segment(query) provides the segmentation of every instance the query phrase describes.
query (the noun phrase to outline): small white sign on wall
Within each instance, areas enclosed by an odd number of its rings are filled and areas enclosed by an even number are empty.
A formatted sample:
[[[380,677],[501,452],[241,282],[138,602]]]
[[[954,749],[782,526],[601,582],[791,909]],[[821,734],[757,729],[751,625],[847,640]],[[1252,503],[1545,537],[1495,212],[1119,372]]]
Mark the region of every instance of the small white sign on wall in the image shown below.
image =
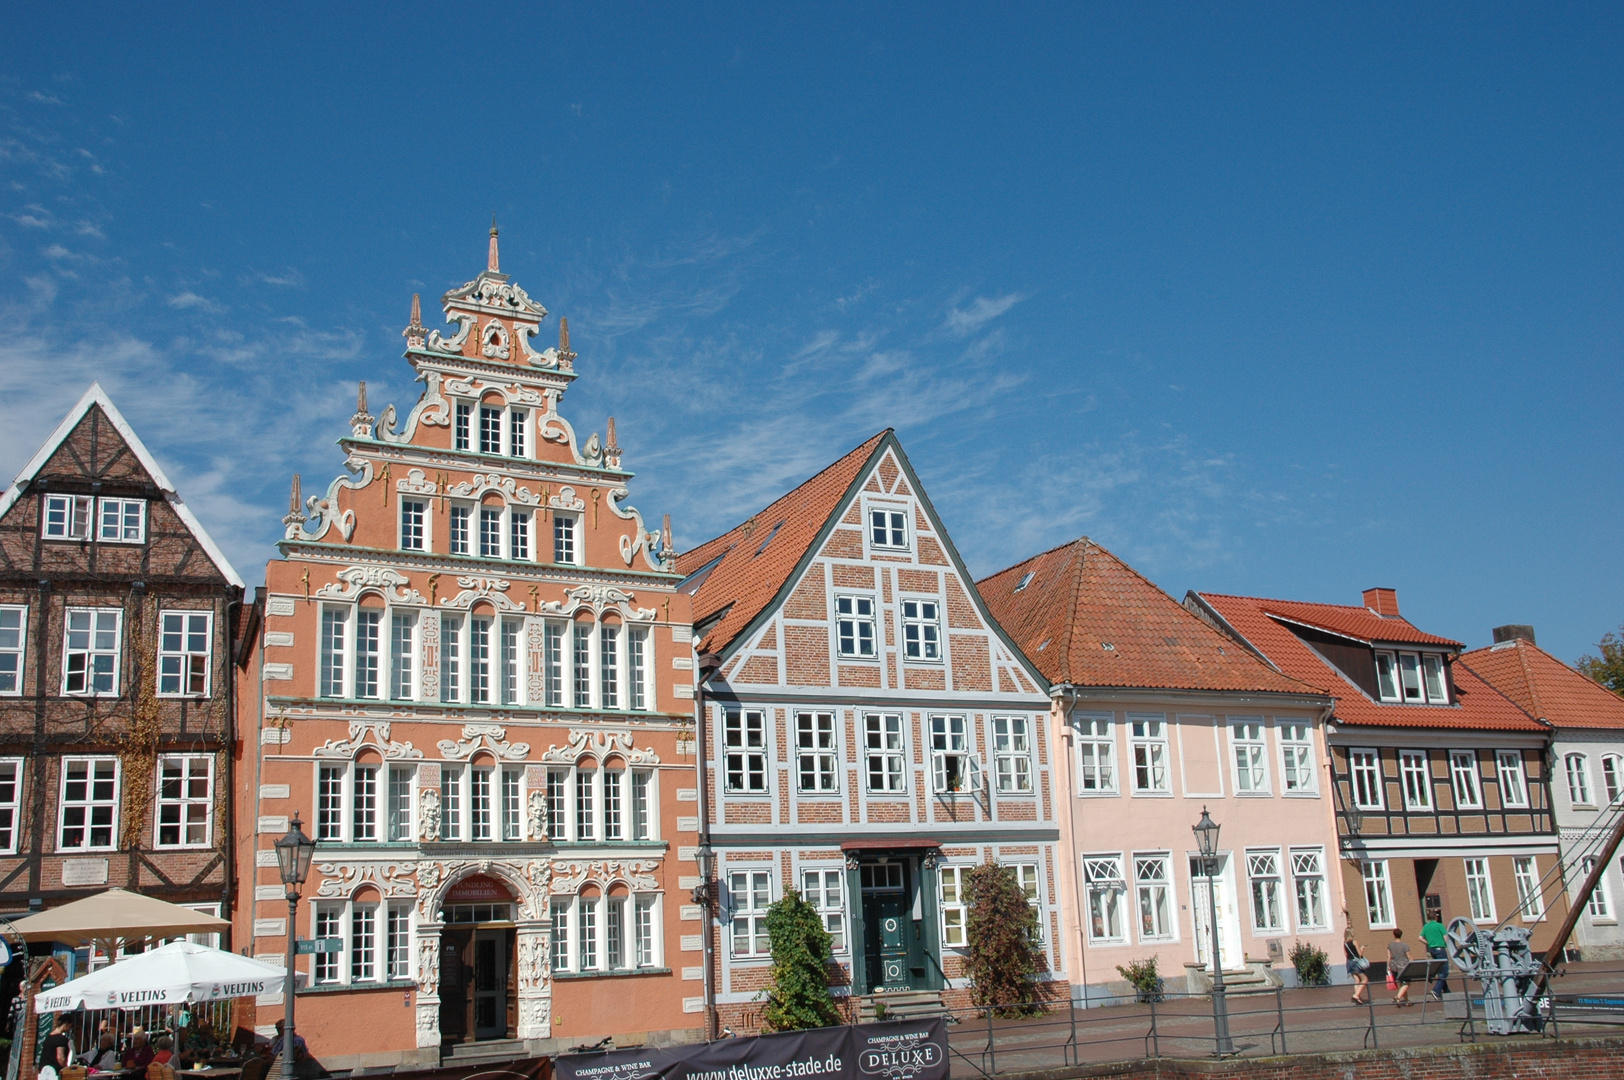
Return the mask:
[[[109,868],[109,860],[105,858],[76,858],[64,860],[62,867],[62,881],[65,886],[87,886],[104,885],[108,882]]]

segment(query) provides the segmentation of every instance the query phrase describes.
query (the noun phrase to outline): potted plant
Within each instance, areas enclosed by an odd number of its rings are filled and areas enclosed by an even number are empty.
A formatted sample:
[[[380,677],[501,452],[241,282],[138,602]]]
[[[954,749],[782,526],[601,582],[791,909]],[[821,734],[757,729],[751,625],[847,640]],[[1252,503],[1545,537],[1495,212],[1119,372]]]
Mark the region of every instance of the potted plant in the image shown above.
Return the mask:
[[[1133,961],[1126,966],[1119,965],[1115,968],[1135,989],[1136,1001],[1142,1003],[1159,1002],[1163,1000],[1164,980],[1158,975],[1157,957],[1151,956],[1141,960]]]
[[[1303,987],[1322,986],[1330,985],[1331,980],[1327,954],[1317,946],[1299,940],[1295,942],[1289,956],[1296,972],[1298,985]]]

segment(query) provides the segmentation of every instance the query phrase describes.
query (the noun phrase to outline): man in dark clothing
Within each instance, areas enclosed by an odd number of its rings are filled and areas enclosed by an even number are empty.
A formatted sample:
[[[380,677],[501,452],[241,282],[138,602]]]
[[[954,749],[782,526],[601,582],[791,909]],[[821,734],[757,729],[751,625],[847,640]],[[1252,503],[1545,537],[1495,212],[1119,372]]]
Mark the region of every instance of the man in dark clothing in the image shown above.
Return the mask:
[[[69,1033],[72,1021],[65,1015],[59,1015],[54,1024],[50,1034],[41,1045],[38,1063],[39,1067],[52,1066],[59,1074],[67,1066],[71,1048]]]

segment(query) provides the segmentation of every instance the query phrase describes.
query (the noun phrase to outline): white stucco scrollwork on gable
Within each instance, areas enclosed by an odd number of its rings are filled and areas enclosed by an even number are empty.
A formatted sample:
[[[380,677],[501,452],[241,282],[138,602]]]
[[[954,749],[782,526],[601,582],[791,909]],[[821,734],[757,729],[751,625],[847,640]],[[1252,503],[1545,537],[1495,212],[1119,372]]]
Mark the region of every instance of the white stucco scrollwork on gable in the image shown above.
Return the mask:
[[[397,742],[390,740],[391,726],[389,721],[369,720],[352,720],[349,724],[349,737],[344,740],[326,740],[323,745],[314,749],[311,754],[316,757],[351,759],[361,747],[368,745],[375,747],[388,760],[420,759],[424,756],[423,752],[414,748],[411,742]]]
[[[634,734],[628,730],[607,730],[599,728],[572,728],[569,732],[567,745],[561,747],[553,744],[541,756],[542,761],[548,763],[573,764],[585,755],[593,755],[600,761],[612,754],[621,756],[631,765],[657,765],[660,759],[652,748],[634,749]]]
[[[324,876],[315,894],[319,898],[348,898],[362,885],[374,885],[385,898],[414,897],[418,891],[414,875],[414,865],[409,863],[381,862],[334,862],[319,862],[315,868]]]
[[[345,600],[354,599],[363,589],[372,588],[378,590],[392,603],[407,605],[426,605],[427,601],[414,589],[409,589],[410,578],[391,568],[376,566],[352,566],[336,572],[335,576],[344,584],[327,583],[315,591],[317,598]]]
[[[551,891],[553,895],[577,893],[588,881],[606,889],[616,883],[623,883],[632,891],[656,891],[660,887],[656,873],[661,865],[659,859],[631,860],[582,859],[578,860],[554,859],[551,863],[552,874]]]
[[[494,724],[468,724],[463,727],[461,740],[441,740],[438,744],[442,757],[449,760],[466,760],[482,748],[488,749],[499,759],[512,761],[526,759],[530,750],[529,744],[520,742],[508,743],[504,727]]]
[[[355,528],[355,514],[353,510],[339,511],[337,499],[340,490],[346,488],[357,490],[367,487],[373,479],[373,462],[353,455],[346,459],[344,467],[351,475],[337,477],[331,483],[325,496],[310,496],[306,501],[306,520],[301,522],[296,519],[287,521],[284,540],[320,541],[329,530],[336,526],[346,542],[350,540]]]
[[[439,602],[442,607],[454,609],[468,609],[476,602],[482,600],[489,601],[497,610],[510,611],[522,611],[526,609],[522,602],[514,602],[505,593],[511,583],[505,579],[471,576],[459,576],[456,580],[461,590],[456,596],[444,598]]]
[[[567,590],[563,601],[549,601],[539,604],[541,613],[569,617],[583,608],[589,609],[599,618],[606,610],[615,609],[627,622],[651,622],[657,617],[657,609],[634,607],[635,593],[612,586],[599,584],[589,584]]]
[[[493,319],[487,323],[481,335],[482,355],[488,359],[501,359],[505,360],[510,358],[509,338],[506,328],[498,321]]]
[[[549,496],[547,505],[550,509],[580,512],[585,509],[585,501],[578,497],[574,488],[566,485],[559,488],[557,493]]]
[[[448,339],[438,330],[429,331],[425,340],[424,347],[427,351],[450,355],[461,355],[463,346],[477,321],[477,316],[471,313],[457,312],[447,312],[445,321],[449,324],[458,324],[459,328],[456,334]]]
[[[519,485],[514,477],[493,474],[474,474],[469,481],[448,485],[446,494],[453,497],[477,499],[488,492],[498,492],[509,502],[530,506],[540,506],[541,497],[527,488]]]

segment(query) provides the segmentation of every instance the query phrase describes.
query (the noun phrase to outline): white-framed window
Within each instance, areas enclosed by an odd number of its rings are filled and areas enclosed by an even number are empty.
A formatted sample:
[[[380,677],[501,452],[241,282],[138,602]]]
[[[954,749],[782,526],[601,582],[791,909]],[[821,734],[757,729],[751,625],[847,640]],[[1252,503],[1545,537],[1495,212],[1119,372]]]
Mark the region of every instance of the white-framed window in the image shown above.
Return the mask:
[[[162,611],[159,616],[160,624],[158,694],[165,697],[210,697],[212,641],[212,613],[193,611]]]
[[[351,773],[351,828],[350,837],[353,841],[364,842],[378,841],[379,837],[379,766],[374,764],[355,764]]]
[[[120,682],[122,635],[122,608],[68,608],[65,613],[63,676],[63,695],[118,696]]]
[[[553,516],[553,546],[552,561],[557,564],[574,565],[578,563],[579,547],[577,540],[578,526],[578,519],[575,515],[554,511]]]
[[[390,903],[386,909],[384,967],[382,977],[388,981],[403,981],[413,978],[411,959],[411,908],[410,904]]]
[[[980,785],[968,721],[963,716],[931,716],[930,721],[934,790],[939,793],[965,792],[978,790]],[[894,749],[901,750],[899,740]],[[898,731],[900,740],[900,717]],[[891,787],[882,790],[897,790]]]
[[[528,409],[510,408],[508,418],[508,451],[510,456],[521,458],[527,456]]]
[[[594,676],[592,661],[592,640],[591,625],[582,620],[576,620],[571,625],[573,650],[572,667],[575,708],[589,708],[592,703]]]
[[[1270,934],[1283,932],[1286,928],[1282,879],[1279,849],[1261,851],[1249,850],[1245,853],[1251,898],[1253,933]]]
[[[1385,651],[1376,651],[1375,662],[1377,678],[1378,696],[1380,701],[1398,701],[1402,700],[1399,688],[1396,657],[1394,653]]]
[[[1118,789],[1115,762],[1115,739],[1113,718],[1109,714],[1097,715],[1084,714],[1074,719],[1078,757],[1078,778],[1079,794],[1116,793]]]
[[[802,896],[818,911],[824,927],[830,938],[832,952],[837,954],[846,952],[848,947],[846,931],[844,870],[839,869],[802,869]]]
[[[116,757],[64,757],[62,761],[62,777],[57,848],[64,851],[113,850],[117,843],[120,764]]]
[[[724,775],[725,789],[729,792],[767,794],[766,767],[765,714],[759,710],[742,710],[724,713],[723,735]]]
[[[1129,714],[1131,752],[1133,759],[1133,790],[1137,793],[1164,793],[1170,791],[1170,780],[1167,767],[1168,755],[1168,742],[1165,717]]]
[[[1470,916],[1474,922],[1492,924],[1497,921],[1491,881],[1487,858],[1465,858],[1464,865]]]
[[[995,778],[997,790],[1002,793],[1031,793],[1033,789],[1029,730],[1030,720],[1025,717],[993,717],[993,730]]]
[[[416,691],[417,619],[416,613],[396,611],[391,614],[390,624],[389,673],[390,698],[399,701],[414,700]]]
[[[555,971],[581,973],[627,971],[657,967],[660,963],[658,896],[647,894],[596,895],[554,898],[550,906],[553,933],[552,966]]]
[[[377,981],[379,968],[378,945],[378,908],[377,904],[352,903],[350,949],[350,979],[352,983]]]
[[[620,696],[620,627],[616,625],[599,624],[599,673],[600,677],[599,700],[601,709],[618,709],[622,708]]]
[[[1601,767],[1603,782],[1603,790],[1609,805],[1616,803],[1624,793],[1624,759],[1614,753],[1602,756]]]
[[[1395,925],[1393,911],[1391,886],[1387,860],[1378,860],[1361,863],[1369,926],[1373,929],[1390,929]]]
[[[473,406],[470,402],[457,401],[454,406],[454,449],[461,451],[467,451],[472,449],[472,422]]]
[[[836,602],[837,650],[839,657],[872,659],[877,656],[873,597],[862,596],[837,596]]]
[[[1611,899],[1606,875],[1602,874],[1598,879],[1596,886],[1587,903],[1587,911],[1592,920],[1610,922],[1614,921]],[[1598,860],[1595,856],[1585,856],[1581,862],[1581,884],[1595,868]]]
[[[17,696],[22,693],[27,639],[26,635],[28,610],[24,605],[0,605],[0,696]]]
[[[901,792],[905,789],[903,717],[898,714],[865,714],[864,719],[865,742],[864,752],[868,791],[873,792]]]
[[[329,606],[321,610],[319,692],[322,697],[339,698],[346,697],[349,609]]]
[[[1383,787],[1379,751],[1372,749],[1351,749],[1348,755],[1353,803],[1361,810],[1380,810],[1384,808]]]
[[[159,848],[207,848],[212,843],[212,811],[213,807],[212,758],[204,755],[162,755],[157,762],[158,780],[155,846]]]
[[[838,790],[837,749],[835,718],[831,712],[797,712],[796,717],[796,737],[798,790],[805,792],[831,792]]]
[[[428,546],[427,536],[428,506],[426,501],[415,499],[401,499],[400,504],[400,548],[404,550],[425,551]]]
[[[501,408],[481,404],[478,411],[479,427],[479,453],[499,455],[502,453],[503,417]]]
[[[323,762],[316,767],[316,840],[364,843],[407,841],[413,839],[412,792],[415,767],[349,762]],[[449,819],[460,830],[465,819],[467,795],[462,781],[446,782],[447,769],[462,770],[461,766],[442,766],[442,800],[449,798],[452,804]],[[441,839],[461,839],[461,832],[445,833],[449,815],[442,801]]]
[[[585,759],[575,767],[554,767],[547,772],[544,800],[547,836],[555,842],[600,842],[612,844],[655,839],[656,828],[653,772],[645,769],[626,769],[622,763],[613,760],[605,766]],[[492,776],[493,827],[504,840],[523,840],[521,770],[503,768],[500,777]]]
[[[354,678],[353,695],[357,698],[379,698],[379,673],[381,654],[381,629],[383,612],[381,608],[363,608],[358,609],[356,614],[353,659]]]
[[[1422,672],[1423,684],[1427,701],[1434,704],[1448,704],[1447,684],[1443,656],[1429,653],[1422,656]]]
[[[1577,805],[1587,805],[1591,804],[1590,781],[1587,756],[1580,753],[1569,753],[1563,758],[1571,802]]]
[[[1516,886],[1520,910],[1524,921],[1540,921],[1544,915],[1544,906],[1539,873],[1535,856],[1515,856],[1513,860],[1513,875]]]
[[[1304,721],[1280,721],[1277,725],[1281,749],[1283,790],[1288,793],[1309,793],[1317,790],[1317,782],[1311,725]]]
[[[1123,910],[1126,888],[1121,854],[1084,854],[1082,858],[1089,919],[1088,934],[1090,942],[1102,944],[1126,943],[1127,937]]]
[[[88,540],[91,534],[94,511],[94,500],[87,496],[59,495],[46,495],[45,500],[45,511],[42,526],[44,539],[71,540]]]
[[[494,619],[482,616],[471,616],[468,620],[467,658],[469,702],[477,704],[487,704],[492,702],[492,630]]]
[[[1009,864],[1015,875],[1016,881],[1034,914],[1035,941],[1040,943],[1046,940],[1046,920],[1043,908],[1040,871],[1038,864],[1017,863]]]
[[[21,759],[0,759],[0,854],[16,853],[19,846],[23,763]]]
[[[942,659],[940,641],[939,608],[937,603],[932,601],[904,599],[902,603],[904,657],[910,660],[934,662]]]
[[[345,782],[346,766],[337,764],[319,766],[317,772],[315,838],[319,841],[340,841],[343,837],[345,812]]]
[[[652,647],[649,629],[645,627],[632,627],[627,638],[629,708],[635,711],[647,710],[649,699],[649,676]]]
[[[550,905],[552,928],[552,969],[557,972],[570,970],[572,953],[570,939],[570,932],[572,901],[565,899],[553,899]]]
[[[964,880],[967,868],[954,866],[943,866],[938,869],[941,905],[942,940],[944,947],[963,948],[967,947],[967,908],[964,895]]]
[[[531,546],[531,512],[510,509],[508,513],[508,558],[514,560],[531,561],[533,557]]]
[[[98,501],[98,539],[103,542],[138,544],[145,542],[146,512],[146,501],[142,499],[101,497]]]
[[[471,522],[473,514],[473,507],[466,505],[453,504],[449,510],[449,554],[466,556],[472,554],[471,537]]]
[[[523,839],[521,812],[523,797],[523,768],[513,766],[467,765],[442,763],[440,784],[441,820],[440,840],[451,842],[517,841]],[[597,811],[589,785],[587,798],[589,824],[597,822]]]
[[[1520,750],[1502,751],[1496,752],[1496,759],[1502,805],[1508,808],[1526,808],[1529,804],[1522,754]]]
[[[1407,810],[1428,811],[1432,809],[1432,787],[1428,752],[1424,750],[1400,750],[1399,755],[1400,778]]]
[[[1290,849],[1290,855],[1297,914],[1298,931],[1328,929],[1325,870],[1323,848]]]
[[[481,507],[479,515],[479,556],[483,558],[499,559],[503,557],[503,510],[499,507]]]
[[[388,771],[386,797],[386,839],[392,843],[413,840],[413,825],[414,819],[412,801],[415,771],[412,767],[392,767]]]
[[[335,938],[343,942],[345,935],[345,909],[347,905],[343,903],[317,903],[313,907],[313,938]],[[341,982],[342,962],[343,953],[338,952],[315,953],[312,958],[312,981],[317,984],[335,984]]]
[[[1133,857],[1134,878],[1139,918],[1139,941],[1153,941],[1172,940],[1175,935],[1172,901],[1171,857],[1166,853],[1145,854],[1135,853]]]
[[[870,533],[870,545],[875,548],[898,550],[905,550],[909,547],[908,536],[907,515],[905,511],[871,509],[869,513]]]
[[[1481,787],[1477,759],[1474,751],[1451,751],[1450,756],[1451,774],[1456,808],[1477,809],[1482,808]]]
[[[1235,764],[1235,781],[1237,794],[1266,794],[1269,790],[1266,762],[1267,754],[1264,726],[1261,718],[1240,718],[1231,720],[1232,747]]]
[[[772,901],[771,890],[771,872],[767,870],[729,871],[728,882],[732,908],[731,927],[732,956],[736,958],[767,957],[770,953],[770,945],[766,925],[766,912]]]
[[[522,703],[524,683],[524,652],[521,644],[523,624],[519,619],[505,618],[500,621],[500,630],[498,662],[498,685],[501,704],[514,705]]]
[[[1399,664],[1400,686],[1404,702],[1423,702],[1425,698],[1421,680],[1421,667],[1419,654],[1401,651],[1398,656]]]

